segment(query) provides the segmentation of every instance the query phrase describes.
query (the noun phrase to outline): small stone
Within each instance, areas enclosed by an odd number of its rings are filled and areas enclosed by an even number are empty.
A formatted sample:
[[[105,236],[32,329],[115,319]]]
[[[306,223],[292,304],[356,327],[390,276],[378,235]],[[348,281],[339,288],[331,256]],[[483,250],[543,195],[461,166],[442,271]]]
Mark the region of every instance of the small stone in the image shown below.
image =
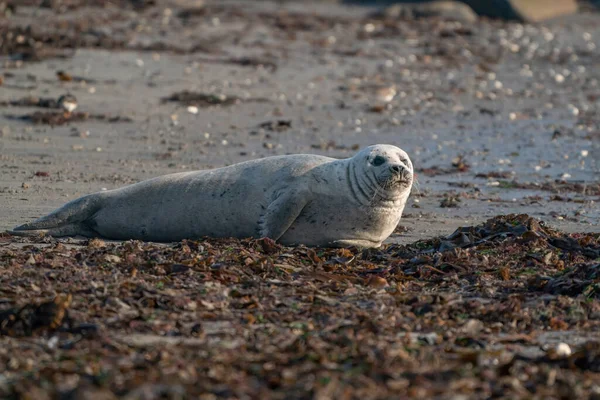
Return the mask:
[[[471,335],[475,335],[479,333],[484,327],[484,326],[483,322],[477,319],[469,319],[460,329],[461,332]]]
[[[572,351],[569,345],[563,342],[560,342],[555,348],[555,353],[557,357],[565,358],[571,355]]]
[[[116,255],[108,254],[104,256],[105,261],[112,263],[120,263],[122,258]]]
[[[58,336],[53,336],[48,340],[47,345],[47,346],[49,349],[53,349],[56,348],[57,344],[58,344],[59,340]]]
[[[197,114],[199,110],[197,106],[188,106],[187,109],[188,112],[192,114]]]
[[[569,112],[574,116],[578,116],[580,111],[579,110],[578,108],[571,104],[569,104],[568,107]]]

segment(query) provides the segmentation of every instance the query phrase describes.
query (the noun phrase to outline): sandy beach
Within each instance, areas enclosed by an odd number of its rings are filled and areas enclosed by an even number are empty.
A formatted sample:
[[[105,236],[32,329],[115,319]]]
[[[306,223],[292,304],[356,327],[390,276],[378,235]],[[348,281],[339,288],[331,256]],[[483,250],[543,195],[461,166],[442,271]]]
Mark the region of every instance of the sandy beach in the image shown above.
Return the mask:
[[[586,11],[535,24],[479,18],[469,23],[436,18],[406,19],[374,16],[377,8],[333,2],[178,0],[52,1],[22,1],[0,11],[0,232],[31,221],[80,196],[123,186],[162,174],[219,167],[271,155],[310,153],[345,159],[369,144],[388,143],[409,152],[418,178],[399,226],[381,250],[285,248],[268,241],[204,240],[169,244],[0,236],[0,393],[8,398],[282,398],[454,398],[598,396],[600,306],[598,280],[600,246],[600,14]],[[57,99],[66,93],[76,97],[77,108],[71,112],[61,109]]]

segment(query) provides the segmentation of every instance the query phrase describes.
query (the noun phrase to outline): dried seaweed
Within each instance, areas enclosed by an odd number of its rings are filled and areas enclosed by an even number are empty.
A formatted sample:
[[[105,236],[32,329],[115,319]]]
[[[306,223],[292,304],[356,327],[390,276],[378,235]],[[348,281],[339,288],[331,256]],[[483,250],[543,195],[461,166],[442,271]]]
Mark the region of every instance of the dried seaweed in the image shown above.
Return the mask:
[[[0,385],[2,396],[60,394],[64,387],[59,383],[74,375],[78,378],[68,391],[137,396],[141,392],[188,397],[198,396],[292,398],[319,396],[343,397],[433,397],[459,393],[475,397],[518,396],[533,392],[544,398],[560,393],[592,394],[594,380],[598,378],[598,355],[592,344],[600,325],[600,300],[597,289],[599,264],[591,255],[600,248],[600,234],[565,234],[523,214],[496,217],[480,225],[460,228],[451,235],[403,246],[389,245],[379,249],[317,249],[282,246],[271,240],[204,239],[167,245],[135,241],[109,242],[93,239],[78,243],[47,238],[44,246],[25,238],[1,236],[0,245],[0,304],[39,304],[56,293],[73,293],[69,311],[71,324],[58,325],[55,318],[42,317],[44,329],[31,331],[31,335],[53,347],[58,357],[47,359],[45,351],[32,350],[26,341],[3,337],[0,365],[13,365],[13,371],[31,371],[13,377],[8,385]],[[0,317],[11,325],[20,308],[12,305]],[[14,325],[8,330],[3,326],[4,334],[19,337]],[[49,383],[38,388],[32,375]]]

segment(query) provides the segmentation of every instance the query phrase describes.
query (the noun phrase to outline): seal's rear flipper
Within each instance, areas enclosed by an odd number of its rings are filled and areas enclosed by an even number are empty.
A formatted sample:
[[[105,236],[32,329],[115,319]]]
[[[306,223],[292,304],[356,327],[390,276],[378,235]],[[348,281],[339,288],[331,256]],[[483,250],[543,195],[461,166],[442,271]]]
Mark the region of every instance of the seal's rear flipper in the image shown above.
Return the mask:
[[[58,237],[79,235],[88,236],[98,236],[86,223],[101,207],[99,194],[92,194],[74,200],[53,212],[30,223],[21,225],[8,232],[13,235],[22,236],[30,236],[49,235]]]
[[[13,230],[7,230],[6,232],[12,235],[17,236],[35,237],[40,236],[52,236],[57,237],[82,235],[80,236],[92,237],[99,236],[91,229],[90,229],[82,223],[74,223],[53,228],[45,229],[18,229],[22,227],[18,227]]]

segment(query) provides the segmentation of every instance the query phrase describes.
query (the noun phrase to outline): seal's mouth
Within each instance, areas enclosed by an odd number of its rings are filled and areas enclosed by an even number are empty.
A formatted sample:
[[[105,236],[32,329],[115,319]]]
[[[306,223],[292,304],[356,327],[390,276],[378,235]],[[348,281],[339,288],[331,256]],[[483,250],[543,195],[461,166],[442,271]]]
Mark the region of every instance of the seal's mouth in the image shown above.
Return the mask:
[[[409,171],[399,174],[387,174],[384,176],[379,177],[378,182],[384,189],[396,189],[408,187],[412,185],[412,175]]]

